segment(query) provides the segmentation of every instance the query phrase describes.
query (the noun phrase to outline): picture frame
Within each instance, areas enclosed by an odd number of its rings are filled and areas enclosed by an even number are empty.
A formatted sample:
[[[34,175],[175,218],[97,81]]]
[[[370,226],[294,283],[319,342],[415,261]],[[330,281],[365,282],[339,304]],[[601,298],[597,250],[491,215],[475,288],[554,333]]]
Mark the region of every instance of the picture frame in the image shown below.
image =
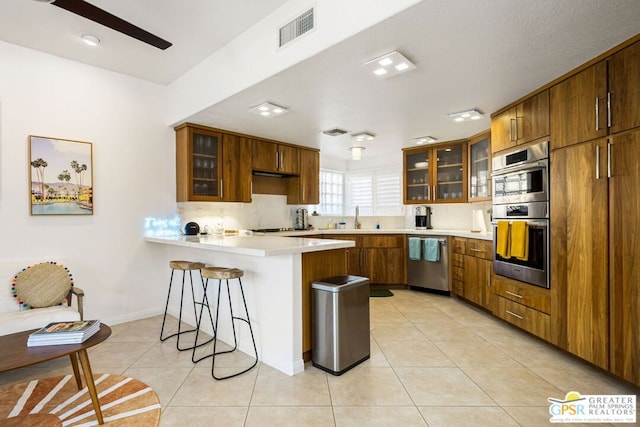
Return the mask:
[[[30,135],[29,140],[29,199],[30,215],[34,216],[47,215],[93,215],[94,209],[93,178],[93,160],[92,143],[81,141]]]

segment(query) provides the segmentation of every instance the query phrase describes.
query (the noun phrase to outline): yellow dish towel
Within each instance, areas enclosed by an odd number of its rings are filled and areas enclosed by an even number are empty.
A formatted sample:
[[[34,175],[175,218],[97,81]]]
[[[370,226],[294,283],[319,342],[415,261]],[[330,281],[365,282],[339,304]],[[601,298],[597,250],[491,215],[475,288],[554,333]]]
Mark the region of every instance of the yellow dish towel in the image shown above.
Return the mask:
[[[528,226],[526,222],[522,221],[513,221],[511,225],[511,256],[524,261],[528,261]]]
[[[509,221],[497,221],[497,236],[496,253],[501,257],[506,259],[510,258],[510,250],[509,239],[510,235],[509,230]]]

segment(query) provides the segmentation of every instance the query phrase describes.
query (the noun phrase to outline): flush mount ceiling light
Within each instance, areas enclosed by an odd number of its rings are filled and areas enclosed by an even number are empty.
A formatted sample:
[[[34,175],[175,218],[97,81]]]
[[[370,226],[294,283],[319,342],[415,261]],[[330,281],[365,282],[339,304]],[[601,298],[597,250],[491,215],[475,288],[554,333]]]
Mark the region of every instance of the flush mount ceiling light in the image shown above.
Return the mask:
[[[457,122],[461,122],[473,120],[478,120],[483,117],[483,113],[482,113],[476,109],[472,109],[454,113],[449,113],[448,116]]]
[[[367,141],[373,140],[376,136],[372,134],[367,132],[362,132],[355,134],[351,134],[351,136],[353,140],[358,142]]]
[[[436,142],[437,140],[438,139],[430,136],[423,136],[421,137],[413,138],[412,141],[416,144],[421,145]]]
[[[415,69],[416,66],[398,51],[394,51],[366,62],[361,66],[365,69],[380,78],[388,78]]]
[[[263,103],[248,110],[251,112],[260,115],[264,117],[273,117],[281,115],[287,113],[289,109],[267,102]]]
[[[365,147],[361,146],[353,146],[348,149],[351,151],[352,156],[352,160],[360,160],[362,156],[362,151],[366,150],[365,149]]]
[[[98,46],[100,43],[100,39],[97,37],[93,35],[89,34],[82,34],[81,38],[87,45],[92,46]]]

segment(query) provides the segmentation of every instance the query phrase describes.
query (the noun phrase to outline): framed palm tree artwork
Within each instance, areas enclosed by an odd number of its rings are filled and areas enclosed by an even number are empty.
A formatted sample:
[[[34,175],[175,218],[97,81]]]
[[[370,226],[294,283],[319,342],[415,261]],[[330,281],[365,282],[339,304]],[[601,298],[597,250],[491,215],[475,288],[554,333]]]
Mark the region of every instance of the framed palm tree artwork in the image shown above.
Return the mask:
[[[92,215],[94,210],[92,148],[93,143],[38,136],[29,136],[29,165],[30,215]]]

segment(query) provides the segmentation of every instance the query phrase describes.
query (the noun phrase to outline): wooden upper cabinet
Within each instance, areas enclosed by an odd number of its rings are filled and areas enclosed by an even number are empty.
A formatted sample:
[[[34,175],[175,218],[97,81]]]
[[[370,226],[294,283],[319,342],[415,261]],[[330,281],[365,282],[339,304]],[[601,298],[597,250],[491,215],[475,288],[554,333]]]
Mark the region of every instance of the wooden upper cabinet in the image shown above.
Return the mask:
[[[476,201],[491,200],[491,143],[490,132],[485,132],[470,138],[468,146],[468,153],[469,158],[468,163],[468,182],[469,186],[468,193],[468,197],[469,201]]]
[[[253,170],[269,172],[296,175],[300,173],[299,156],[299,149],[295,147],[262,140],[253,139],[252,144],[252,152]]]
[[[606,89],[607,81],[606,77],[607,69],[605,61],[601,61],[551,88],[551,128],[550,145],[552,150],[602,137],[607,134],[607,93]]]
[[[222,158],[222,132],[184,124],[176,127],[176,202],[195,201],[222,201],[222,169],[223,165]]]
[[[611,133],[617,133],[640,126],[640,78],[640,41],[626,48],[609,58],[608,62],[609,68],[609,85],[610,117],[609,124]]]
[[[299,176],[289,177],[287,187],[287,204],[303,204],[307,205],[320,203],[319,180],[320,171],[319,170],[319,152],[316,150],[310,150],[299,148],[300,164],[300,172]]]
[[[223,175],[222,192],[221,196],[224,201],[245,202],[251,202],[251,183],[252,177],[250,160],[252,145],[251,140],[247,138],[229,134],[223,134],[223,142],[222,146],[223,150]]]
[[[519,144],[523,144],[549,135],[550,129],[549,108],[549,89],[527,99],[515,106],[493,117],[491,123],[491,152],[493,153],[514,147]]]

